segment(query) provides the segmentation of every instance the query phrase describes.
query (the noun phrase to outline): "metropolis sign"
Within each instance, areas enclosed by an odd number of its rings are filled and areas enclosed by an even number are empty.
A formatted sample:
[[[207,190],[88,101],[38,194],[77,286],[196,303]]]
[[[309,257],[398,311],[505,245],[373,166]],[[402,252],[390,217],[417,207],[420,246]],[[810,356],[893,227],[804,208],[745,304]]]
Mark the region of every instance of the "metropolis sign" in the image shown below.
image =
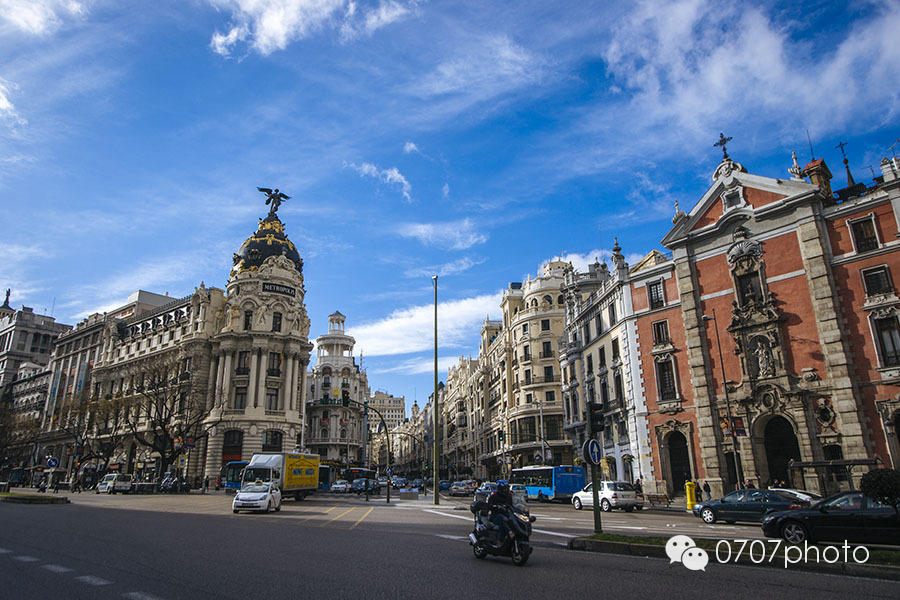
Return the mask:
[[[295,296],[295,289],[291,287],[273,283],[264,282],[262,285],[262,292],[270,292],[282,294],[290,296]]]

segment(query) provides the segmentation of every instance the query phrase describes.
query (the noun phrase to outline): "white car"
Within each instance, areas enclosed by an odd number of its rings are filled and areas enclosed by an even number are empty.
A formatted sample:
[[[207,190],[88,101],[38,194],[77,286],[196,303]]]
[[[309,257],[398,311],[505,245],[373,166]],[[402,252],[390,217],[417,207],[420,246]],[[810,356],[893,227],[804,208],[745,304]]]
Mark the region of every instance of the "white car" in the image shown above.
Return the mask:
[[[338,480],[333,483],[330,488],[330,492],[335,493],[345,493],[349,491],[350,485],[348,481],[344,480]]]
[[[133,480],[131,474],[117,473],[110,473],[103,477],[96,487],[96,493],[102,493],[113,494],[117,492],[127,493],[132,490]]]
[[[233,512],[237,514],[240,510],[269,512],[273,510],[277,511],[281,511],[281,493],[277,485],[269,482],[246,484],[235,496],[233,500]]]
[[[601,508],[605,513],[615,508],[621,508],[628,512],[643,508],[643,499],[638,496],[631,483],[620,481],[602,481],[598,490],[598,496]],[[593,500],[592,483],[588,483],[582,490],[573,494],[572,503],[576,510],[580,510],[585,507],[593,508]]]

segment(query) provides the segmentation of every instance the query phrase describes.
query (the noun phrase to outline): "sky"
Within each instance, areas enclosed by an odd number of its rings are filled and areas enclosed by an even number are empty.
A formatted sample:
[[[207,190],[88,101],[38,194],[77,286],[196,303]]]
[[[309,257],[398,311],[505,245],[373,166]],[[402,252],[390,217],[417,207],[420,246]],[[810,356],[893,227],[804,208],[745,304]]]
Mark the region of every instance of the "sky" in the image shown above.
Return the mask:
[[[366,0],[160,0],[136,3],[107,0],[0,0],[0,289],[11,288],[13,307],[28,306],[68,324],[119,305],[137,288],[182,297],[201,283],[224,288],[235,252],[268,210],[255,186],[277,187],[291,197],[278,212],[302,257],[312,338],[327,331],[327,314],[343,312],[372,387],[424,403],[433,386],[433,275],[438,275],[440,378],[460,356],[476,356],[480,327],[486,317],[499,318],[499,299],[509,283],[536,275],[542,262],[563,255],[578,267],[608,255],[615,236],[630,263],[659,245],[671,225],[675,201],[687,212],[704,194],[722,154],[713,145],[721,131],[732,138],[727,151],[753,174],[787,178],[793,150],[804,165],[813,153],[831,166],[837,188],[845,185],[838,142],[844,142],[853,177],[867,182],[900,137],[900,2],[606,2]]]

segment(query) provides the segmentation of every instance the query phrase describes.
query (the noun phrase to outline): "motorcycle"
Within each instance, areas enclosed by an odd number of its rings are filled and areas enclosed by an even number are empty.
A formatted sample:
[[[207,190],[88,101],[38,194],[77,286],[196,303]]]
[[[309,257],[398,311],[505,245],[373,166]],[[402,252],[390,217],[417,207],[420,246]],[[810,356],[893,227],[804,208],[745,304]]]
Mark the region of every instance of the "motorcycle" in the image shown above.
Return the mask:
[[[532,531],[532,523],[537,519],[518,507],[498,506],[494,508],[504,519],[506,527],[506,534],[501,540],[499,527],[490,521],[490,509],[487,502],[477,500],[469,507],[474,516],[475,524],[474,531],[469,534],[469,540],[476,558],[482,559],[489,555],[510,556],[515,566],[524,566],[533,550],[529,543],[529,539]]]

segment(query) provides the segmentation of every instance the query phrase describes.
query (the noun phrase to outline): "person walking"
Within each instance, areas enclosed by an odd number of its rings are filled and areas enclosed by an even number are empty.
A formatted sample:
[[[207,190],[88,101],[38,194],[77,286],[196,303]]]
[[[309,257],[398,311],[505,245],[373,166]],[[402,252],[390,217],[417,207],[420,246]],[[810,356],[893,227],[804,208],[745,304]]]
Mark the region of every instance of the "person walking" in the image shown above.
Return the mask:
[[[704,493],[705,493],[705,497],[706,501],[711,501],[711,488],[708,482],[709,481],[705,481],[702,488]]]
[[[209,477],[207,474],[204,479],[203,486],[203,492],[204,494],[208,493],[209,485]]]
[[[756,489],[755,486],[752,481],[748,480],[747,481],[745,487],[747,489]]]

